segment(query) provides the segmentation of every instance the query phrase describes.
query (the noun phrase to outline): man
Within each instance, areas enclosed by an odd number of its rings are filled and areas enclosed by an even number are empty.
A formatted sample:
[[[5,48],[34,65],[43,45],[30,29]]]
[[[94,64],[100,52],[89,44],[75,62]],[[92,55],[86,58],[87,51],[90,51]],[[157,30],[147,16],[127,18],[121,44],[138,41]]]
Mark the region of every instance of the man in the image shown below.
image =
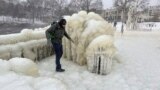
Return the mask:
[[[65,30],[66,20],[64,19],[62,19],[58,22],[56,22],[53,24],[51,26],[47,31],[50,36],[52,45],[53,45],[55,51],[56,57],[56,62],[55,60],[56,66],[56,71],[59,72],[64,72],[65,70],[66,69],[62,69],[61,65],[60,60],[62,56],[63,52],[62,40],[63,36],[67,37],[69,40],[73,42],[73,41],[70,37]]]
[[[114,27],[116,27],[117,23],[118,22],[114,21]]]
[[[124,29],[124,24],[122,22],[121,31],[121,35],[123,35]]]

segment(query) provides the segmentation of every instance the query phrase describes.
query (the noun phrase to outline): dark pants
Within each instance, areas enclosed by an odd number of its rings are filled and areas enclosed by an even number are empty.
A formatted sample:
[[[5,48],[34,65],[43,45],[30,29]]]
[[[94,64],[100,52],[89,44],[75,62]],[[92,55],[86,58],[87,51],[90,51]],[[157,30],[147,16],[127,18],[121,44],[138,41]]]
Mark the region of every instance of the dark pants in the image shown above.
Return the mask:
[[[61,69],[60,59],[61,59],[63,53],[63,49],[62,44],[57,43],[53,43],[52,41],[52,44],[54,48],[56,56],[56,61],[55,59],[56,66],[56,70],[59,69]]]

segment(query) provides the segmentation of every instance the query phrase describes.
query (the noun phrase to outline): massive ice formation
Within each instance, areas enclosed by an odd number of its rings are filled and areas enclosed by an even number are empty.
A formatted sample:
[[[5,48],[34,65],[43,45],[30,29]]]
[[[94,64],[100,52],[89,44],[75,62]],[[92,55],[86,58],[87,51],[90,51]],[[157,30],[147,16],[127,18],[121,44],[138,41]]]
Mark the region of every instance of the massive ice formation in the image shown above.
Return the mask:
[[[64,48],[64,57],[77,63],[81,65],[87,64],[87,65],[92,63],[87,63],[87,57],[91,56],[88,54],[90,51],[91,50],[93,53],[92,52],[93,56],[96,51],[92,51],[91,48],[98,49],[100,44],[101,44],[100,48],[103,47],[104,47],[104,51],[106,52],[107,58],[111,58],[114,54],[115,52],[115,48],[113,43],[113,39],[115,28],[109,23],[102,18],[102,17],[95,13],[91,12],[87,14],[85,11],[81,11],[81,12],[71,15],[73,16],[64,17],[67,19],[67,23],[66,27],[67,31],[75,42],[75,44],[74,44],[69,41],[65,39],[63,40]],[[106,38],[101,38],[98,40],[102,39],[103,42],[95,42],[93,46],[91,43],[100,36],[102,36]],[[108,35],[109,36],[104,36],[104,35]],[[94,60],[91,61],[94,62]]]

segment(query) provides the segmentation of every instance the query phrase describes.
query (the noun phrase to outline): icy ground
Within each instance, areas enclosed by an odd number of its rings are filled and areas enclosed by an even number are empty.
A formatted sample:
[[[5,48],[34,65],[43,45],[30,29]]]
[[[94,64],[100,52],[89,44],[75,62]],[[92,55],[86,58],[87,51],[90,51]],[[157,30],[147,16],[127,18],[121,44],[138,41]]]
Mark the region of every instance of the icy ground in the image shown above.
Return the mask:
[[[54,56],[45,59],[38,63],[38,64],[40,75],[39,77],[33,77],[21,75],[11,72],[7,74],[7,73],[0,75],[0,90],[12,90],[10,89],[19,90],[160,90],[160,32],[125,32],[123,36],[120,35],[120,33],[116,33],[115,38],[115,44],[118,50],[118,54],[117,52],[115,59],[114,57],[114,64],[112,72],[109,75],[103,76],[98,75],[88,72],[85,66],[80,66],[69,61],[63,59],[62,62],[63,68],[65,68],[67,72],[61,73],[56,73],[55,71]]]

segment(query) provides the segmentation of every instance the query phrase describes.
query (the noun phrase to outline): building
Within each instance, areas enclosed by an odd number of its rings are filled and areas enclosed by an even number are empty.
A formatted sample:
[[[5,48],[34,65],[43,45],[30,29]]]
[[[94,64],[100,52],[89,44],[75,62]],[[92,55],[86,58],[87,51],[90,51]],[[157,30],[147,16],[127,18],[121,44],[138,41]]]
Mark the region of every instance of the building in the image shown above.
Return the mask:
[[[160,21],[160,5],[156,6],[150,6],[143,11],[141,11],[137,12],[138,20],[138,22],[149,21]],[[115,8],[110,8],[112,9],[108,9],[104,10],[103,15],[103,17],[107,20],[111,22],[116,21],[121,21],[121,11],[119,11]],[[125,16],[128,17],[128,16],[129,15]]]
[[[160,5],[156,6],[150,6],[148,9],[148,16],[150,17],[149,20],[150,22],[150,20],[155,21],[160,21]]]
[[[148,7],[148,12],[149,16],[153,16],[157,14],[160,15],[160,5],[156,6],[152,6]]]
[[[115,8],[110,8],[112,9],[106,9],[103,14],[104,18],[107,20],[111,22],[116,21],[120,21],[121,19],[121,12],[119,11]]]

